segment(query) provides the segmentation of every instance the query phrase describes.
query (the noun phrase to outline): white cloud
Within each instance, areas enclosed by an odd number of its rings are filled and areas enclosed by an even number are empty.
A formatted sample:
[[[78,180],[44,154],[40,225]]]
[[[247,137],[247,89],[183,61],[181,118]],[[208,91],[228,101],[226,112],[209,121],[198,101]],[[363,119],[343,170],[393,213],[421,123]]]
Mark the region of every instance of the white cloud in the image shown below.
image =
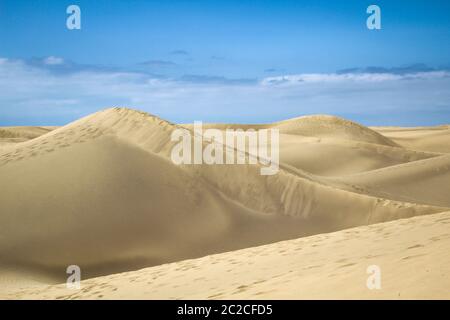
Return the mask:
[[[62,124],[103,108],[119,105],[144,110],[175,122],[184,122],[196,120],[208,121],[247,122],[273,121],[306,114],[323,113],[340,115],[368,124],[388,124],[392,123],[406,125],[450,122],[450,76],[448,71],[434,71],[405,74],[378,73],[314,74],[289,75],[265,78],[257,82],[233,81],[217,78],[215,82],[201,77],[178,79],[160,79],[145,73],[73,67],[70,72],[58,73],[52,67],[46,68],[40,65],[32,65],[22,60],[0,59],[0,125],[13,124]]]
[[[43,60],[44,64],[49,65],[59,65],[64,64],[64,59],[59,57],[51,56],[49,56]]]
[[[260,83],[264,85],[281,84],[296,84],[304,82],[307,83],[327,83],[331,82],[335,83],[340,82],[373,82],[396,81],[400,80],[423,79],[443,78],[447,78],[450,76],[450,72],[446,71],[430,71],[426,72],[420,72],[405,74],[383,73],[344,73],[340,74],[336,73],[327,73],[323,74],[317,73],[306,74],[288,75],[264,78]]]

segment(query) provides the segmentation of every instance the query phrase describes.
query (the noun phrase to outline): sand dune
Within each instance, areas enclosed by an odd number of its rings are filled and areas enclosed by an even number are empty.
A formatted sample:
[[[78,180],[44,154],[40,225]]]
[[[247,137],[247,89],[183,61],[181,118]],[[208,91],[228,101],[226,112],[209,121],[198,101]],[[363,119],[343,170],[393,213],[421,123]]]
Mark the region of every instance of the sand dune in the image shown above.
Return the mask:
[[[391,166],[433,157],[440,155],[435,153],[414,151],[398,147],[394,147],[339,138],[328,138],[300,137],[297,135],[292,135],[282,134],[280,151],[281,162],[286,163],[300,169],[305,170],[316,175],[325,176],[344,176],[373,170]]]
[[[0,128],[0,148],[17,143],[26,141],[40,136],[49,132],[56,127],[37,127],[25,126],[23,127],[4,127]]]
[[[266,128],[275,128],[279,129],[281,134],[290,134],[308,137],[335,138],[338,137],[343,139],[377,144],[391,146],[398,146],[395,142],[375,131],[369,128],[348,120],[334,116],[326,115],[313,115],[311,116],[303,116],[269,124],[249,124],[245,125],[239,124],[209,124],[204,127],[212,127],[221,129],[234,128],[240,128],[244,129],[253,128],[257,129]]]
[[[17,138],[32,139],[42,135],[51,131],[57,127],[40,127],[24,126],[22,127],[4,127],[0,128],[0,137],[1,139],[8,138]]]
[[[256,247],[153,267],[132,272],[118,274],[86,280],[81,283],[81,290],[66,289],[65,285],[51,286],[39,286],[16,290],[2,297],[13,299],[357,299],[450,299],[450,250],[450,212],[437,214],[359,227],[333,233],[318,235]],[[380,268],[381,288],[369,290],[366,284],[368,276],[367,268],[373,264]]]
[[[112,108],[91,115],[59,128],[21,129],[23,140],[0,148],[0,273],[12,286],[26,275],[30,281],[54,283],[65,280],[67,265],[76,264],[82,268],[84,278],[104,275],[245,248],[381,222],[448,211],[450,206],[446,194],[450,181],[448,157],[442,153],[445,148],[427,151],[411,150],[373,130],[340,118],[328,116],[308,116],[266,125],[208,125],[204,127],[235,128],[276,128],[280,130],[280,170],[276,175],[264,176],[260,174],[261,165],[175,165],[169,157],[174,144],[170,138],[172,131],[180,126],[148,114],[124,108]],[[28,129],[36,135],[24,136]]]
[[[380,169],[335,179],[353,187],[348,190],[360,191],[365,194],[370,194],[385,198],[439,206],[450,207],[450,155],[443,155],[437,157],[388,167]]]
[[[400,145],[410,149],[434,152],[450,153],[450,126],[446,125],[441,126],[431,127],[402,128],[384,127],[374,127],[373,129],[394,141]]]
[[[304,136],[325,137],[329,137],[333,138],[337,136],[344,139],[390,146],[398,146],[395,142],[375,131],[351,121],[334,116],[324,115],[315,115],[313,116],[306,116],[287,120],[276,123],[273,126],[279,129],[281,133],[304,135]]]
[[[340,176],[363,172],[441,155],[441,152],[431,152],[411,150],[402,147],[371,129],[362,126],[350,121],[336,117],[320,115],[322,116],[306,116],[266,125],[212,124],[203,124],[204,128],[232,129],[236,128],[249,129],[275,128],[280,130],[280,158],[281,162],[316,175],[327,176]],[[192,129],[192,125],[183,125]],[[442,140],[441,145],[446,144]]]

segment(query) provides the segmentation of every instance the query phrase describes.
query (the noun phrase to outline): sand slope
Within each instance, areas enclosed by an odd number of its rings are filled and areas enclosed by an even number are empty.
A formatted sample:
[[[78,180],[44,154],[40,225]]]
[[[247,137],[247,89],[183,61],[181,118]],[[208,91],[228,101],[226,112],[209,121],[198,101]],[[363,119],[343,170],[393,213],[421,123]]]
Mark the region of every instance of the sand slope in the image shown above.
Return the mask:
[[[81,290],[66,289],[65,285],[36,287],[16,290],[2,298],[27,299],[357,299],[450,299],[450,221],[449,212],[354,228],[328,234],[318,235],[257,247],[168,264],[142,270],[85,280],[81,284]],[[369,265],[378,265],[381,272],[381,289],[369,290],[366,285],[368,276],[366,272]]]
[[[67,265],[76,264],[82,267],[84,277],[98,276],[218,253],[375,223],[447,211],[450,206],[445,194],[449,184],[448,159],[442,152],[409,150],[373,130],[340,118],[324,116],[303,117],[267,125],[248,125],[241,128],[279,128],[281,133],[280,171],[274,176],[260,176],[261,165],[175,165],[169,157],[174,144],[170,139],[171,132],[179,126],[149,114],[124,108],[112,108],[94,114],[31,139],[0,148],[0,282],[3,274],[13,286],[25,275],[39,282],[54,283],[64,280]],[[236,125],[221,125],[220,129],[240,127]]]
[[[340,176],[363,172],[442,155],[442,152],[432,152],[412,150],[400,146],[395,142],[370,129],[347,120],[332,116],[319,115],[321,116],[306,116],[266,125],[212,124],[204,124],[203,128],[234,129],[266,129],[271,128],[280,130],[280,161],[301,170],[321,176]],[[445,147],[445,143],[450,146],[449,141],[440,141],[440,145]],[[192,129],[192,124],[183,126]]]
[[[429,127],[402,128],[388,127],[374,127],[372,129],[382,134],[398,144],[402,146],[410,149],[434,152],[450,153],[450,126],[446,125],[441,125],[443,126]]]
[[[404,164],[396,165],[380,169],[344,177],[335,180],[351,186],[354,186],[348,190],[360,191],[365,194],[370,194],[389,199],[441,206],[450,207],[450,154],[440,156]]]
[[[299,169],[305,170],[316,175],[325,176],[344,176],[369,171],[386,167],[429,158],[438,156],[440,154],[410,150],[399,147],[394,147],[345,139],[338,136],[333,138],[304,137],[296,135],[282,134],[280,138],[280,155],[281,162],[291,165]]]

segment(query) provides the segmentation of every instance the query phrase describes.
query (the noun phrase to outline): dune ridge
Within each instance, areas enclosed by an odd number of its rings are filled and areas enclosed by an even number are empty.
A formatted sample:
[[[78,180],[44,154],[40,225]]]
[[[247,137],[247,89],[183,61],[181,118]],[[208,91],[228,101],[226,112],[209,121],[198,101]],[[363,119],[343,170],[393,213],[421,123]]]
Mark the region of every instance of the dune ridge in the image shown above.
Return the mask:
[[[349,120],[334,116],[326,115],[313,115],[311,116],[304,116],[279,122],[274,124],[282,133],[295,134],[318,137],[332,137],[337,135],[348,140],[353,140],[362,142],[366,142],[389,146],[398,146],[398,144],[388,138],[369,128]]]
[[[335,117],[311,116],[250,128],[280,128],[282,148],[279,174],[271,176],[260,176],[260,165],[174,165],[170,159],[170,153],[174,144],[169,137],[175,128],[192,128],[188,125],[177,125],[146,113],[124,108],[112,108],[98,112],[29,140],[0,148],[0,179],[2,186],[0,197],[0,268],[22,269],[57,282],[65,277],[65,266],[79,264],[87,277],[103,275],[265,244],[376,223],[447,211],[449,206],[441,194],[436,200],[429,194],[421,197],[385,196],[374,188],[358,189],[362,181],[351,181],[354,177],[367,175],[369,181],[381,181],[379,172],[397,166],[422,170],[420,163],[429,163],[429,168],[422,174],[432,177],[433,170],[448,170],[445,156],[437,152],[409,150],[374,131],[352,122]],[[338,151],[355,149],[358,156],[369,150],[364,160],[381,153],[374,163],[355,165],[355,172],[347,172],[339,179],[309,172],[304,160],[296,161],[295,152],[300,153],[301,149],[283,147],[283,140],[288,145],[292,139],[299,139],[291,144],[300,147],[311,140],[317,148],[327,140],[326,152],[333,153],[330,144],[336,143]],[[441,182],[428,184],[432,189],[449,180],[447,173],[439,178]],[[423,175],[414,175],[411,184]],[[399,178],[398,186],[408,184]],[[359,172],[373,167],[378,169],[371,171]],[[239,125],[222,125],[221,129]],[[290,156],[293,162],[283,162]],[[342,171],[342,164],[335,172]],[[323,168],[330,165],[324,162]]]
[[[341,187],[345,185],[356,192],[360,191],[390,199],[402,201],[413,201],[417,203],[448,207],[450,206],[450,199],[448,195],[450,194],[450,154],[440,156],[392,166],[339,178],[336,180]]]

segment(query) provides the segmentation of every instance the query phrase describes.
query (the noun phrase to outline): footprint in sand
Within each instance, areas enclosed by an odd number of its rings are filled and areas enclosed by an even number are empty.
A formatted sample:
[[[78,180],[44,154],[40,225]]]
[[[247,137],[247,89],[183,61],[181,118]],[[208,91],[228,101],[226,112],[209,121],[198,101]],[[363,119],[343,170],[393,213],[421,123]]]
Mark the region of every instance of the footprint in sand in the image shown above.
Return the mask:
[[[419,244],[415,245],[414,245],[407,248],[407,251],[409,249],[413,249],[417,248],[424,247],[423,245]]]
[[[402,260],[409,260],[417,257],[426,256],[426,254],[418,254],[416,255],[407,256],[402,258],[400,259]]]

